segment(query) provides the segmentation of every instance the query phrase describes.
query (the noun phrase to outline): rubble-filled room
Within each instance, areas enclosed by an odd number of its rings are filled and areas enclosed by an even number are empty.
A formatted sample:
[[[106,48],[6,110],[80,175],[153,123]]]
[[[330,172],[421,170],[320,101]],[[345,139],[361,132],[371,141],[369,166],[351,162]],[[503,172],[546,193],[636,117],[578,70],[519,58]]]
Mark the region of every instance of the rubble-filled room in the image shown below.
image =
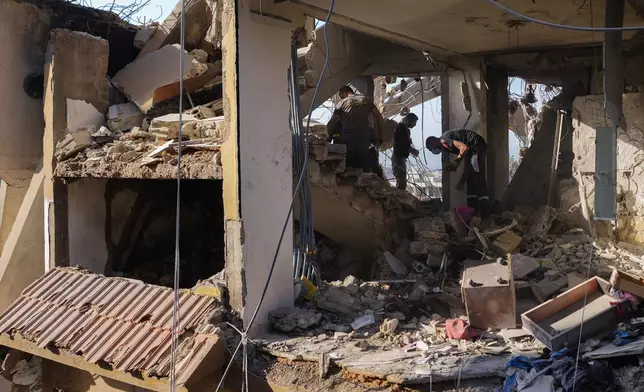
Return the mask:
[[[12,90],[0,96],[0,112],[7,120],[7,129],[26,129],[23,134],[0,131],[0,373],[16,390],[295,391],[637,391],[644,374],[644,201],[642,190],[644,79],[644,5],[638,0],[446,0],[442,1],[328,0],[185,0],[168,7],[160,1],[108,2],[95,8],[84,2],[0,0],[0,46],[10,30],[22,28],[17,45],[8,45],[21,68],[0,59],[0,85]]]

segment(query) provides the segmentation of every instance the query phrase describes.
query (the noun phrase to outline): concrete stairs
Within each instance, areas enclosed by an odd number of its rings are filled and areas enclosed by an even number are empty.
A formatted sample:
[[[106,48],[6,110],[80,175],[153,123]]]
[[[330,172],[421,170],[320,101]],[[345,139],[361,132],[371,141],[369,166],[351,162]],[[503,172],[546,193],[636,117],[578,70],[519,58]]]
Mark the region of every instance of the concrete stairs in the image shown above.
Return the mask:
[[[311,125],[311,134],[309,140],[309,175],[312,183],[313,213],[315,230],[351,251],[358,257],[365,259],[374,257],[378,249],[386,249],[390,246],[391,235],[399,218],[406,215],[413,216],[418,208],[418,200],[406,191],[395,188],[388,182],[371,173],[365,174],[360,169],[345,168],[346,145],[330,144],[326,143],[326,129],[322,124]],[[296,205],[296,215],[300,209]]]

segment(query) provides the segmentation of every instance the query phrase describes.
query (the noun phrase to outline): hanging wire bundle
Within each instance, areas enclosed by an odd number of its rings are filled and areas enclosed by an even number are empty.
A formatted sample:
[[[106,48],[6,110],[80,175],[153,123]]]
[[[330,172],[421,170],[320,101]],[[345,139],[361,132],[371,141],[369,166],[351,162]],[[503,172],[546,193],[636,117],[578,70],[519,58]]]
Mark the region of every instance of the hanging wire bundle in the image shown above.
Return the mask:
[[[304,276],[311,281],[315,281],[320,275],[315,267],[316,247],[314,227],[312,211],[311,184],[309,180],[307,159],[308,151],[308,139],[303,131],[300,107],[300,95],[297,70],[297,49],[294,43],[292,50],[289,84],[290,96],[290,114],[293,148],[293,171],[296,178],[302,177],[304,179],[298,193],[300,205],[299,228],[299,234],[294,237],[294,253],[293,258],[294,280]]]

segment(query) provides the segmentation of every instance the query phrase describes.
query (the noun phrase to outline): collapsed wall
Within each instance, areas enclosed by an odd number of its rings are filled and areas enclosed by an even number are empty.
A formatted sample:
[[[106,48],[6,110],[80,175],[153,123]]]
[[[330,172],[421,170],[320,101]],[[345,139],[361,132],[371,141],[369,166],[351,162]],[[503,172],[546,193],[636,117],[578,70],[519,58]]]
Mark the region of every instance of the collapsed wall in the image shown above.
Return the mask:
[[[644,129],[644,94],[636,93],[623,95],[623,108],[627,129],[617,128],[617,173],[616,177],[617,197],[617,224],[614,230],[618,240],[640,245],[644,244],[644,190],[640,187],[644,182]],[[610,126],[609,120],[604,114],[604,95],[590,95],[576,98],[573,105],[573,148],[575,156],[573,166],[581,181],[578,185],[578,195],[586,195],[585,200],[591,217],[594,211],[595,173],[596,128]]]

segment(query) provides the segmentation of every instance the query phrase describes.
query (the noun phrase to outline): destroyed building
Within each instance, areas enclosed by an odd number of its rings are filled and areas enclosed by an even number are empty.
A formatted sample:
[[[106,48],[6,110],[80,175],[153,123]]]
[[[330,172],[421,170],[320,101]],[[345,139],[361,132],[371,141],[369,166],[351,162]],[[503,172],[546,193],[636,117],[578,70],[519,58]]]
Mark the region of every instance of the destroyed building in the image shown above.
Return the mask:
[[[570,361],[582,363],[577,388],[599,382],[591,377],[601,373],[612,388],[632,389],[642,377],[637,356],[643,355],[644,199],[639,189],[644,142],[640,127],[644,89],[644,6],[641,1],[467,0],[416,2],[297,0],[276,1],[187,0],[158,23],[136,23],[111,11],[62,0],[0,0],[0,115],[0,319],[1,373],[10,390],[77,391],[166,391],[172,382],[181,391],[236,390],[249,373],[248,390],[421,390],[443,382],[485,390],[503,385],[528,390],[570,390]],[[456,184],[462,172],[434,174],[414,173],[407,191],[392,186],[391,180],[347,166],[347,146],[328,141],[327,128],[308,115],[348,84],[374,101],[384,118],[381,152],[390,151],[400,116],[432,99],[441,103],[440,131],[466,127],[487,139],[487,176],[495,226],[483,228]],[[515,173],[510,179],[509,129],[527,146]],[[511,77],[544,87],[546,99],[536,100],[533,86],[518,98],[509,93]],[[443,153],[443,169],[454,159]]]

